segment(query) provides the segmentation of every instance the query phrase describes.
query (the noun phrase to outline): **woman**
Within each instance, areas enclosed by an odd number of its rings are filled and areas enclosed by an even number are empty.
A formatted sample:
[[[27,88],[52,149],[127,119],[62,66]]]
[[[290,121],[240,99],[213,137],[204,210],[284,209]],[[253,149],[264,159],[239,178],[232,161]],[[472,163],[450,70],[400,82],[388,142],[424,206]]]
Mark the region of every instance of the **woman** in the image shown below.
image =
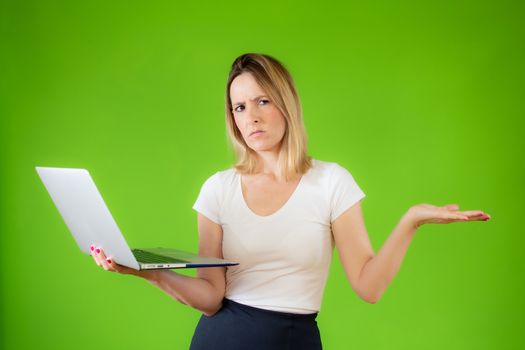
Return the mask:
[[[198,213],[199,255],[217,257],[239,262],[239,266],[198,269],[196,277],[185,276],[169,270],[137,271],[117,264],[98,247],[92,247],[92,254],[97,264],[107,270],[143,277],[179,301],[203,312],[192,340],[191,349],[321,349],[321,341],[316,319],[320,306],[334,245],[338,248],[340,259],[353,290],[366,302],[376,303],[398,271],[401,262],[416,231],[422,224],[487,220],[491,217],[482,211],[458,211],[458,206],[452,204],[440,207],[427,204],[415,205],[406,212],[379,252],[375,254],[369,241],[364,222],[360,203],[365,195],[349,172],[338,164],[313,159],[307,155],[307,145],[300,102],[294,83],[287,69],[276,58],[261,54],[243,54],[234,61],[226,86],[226,126],[239,162],[234,167],[215,173],[206,180],[193,207]]]

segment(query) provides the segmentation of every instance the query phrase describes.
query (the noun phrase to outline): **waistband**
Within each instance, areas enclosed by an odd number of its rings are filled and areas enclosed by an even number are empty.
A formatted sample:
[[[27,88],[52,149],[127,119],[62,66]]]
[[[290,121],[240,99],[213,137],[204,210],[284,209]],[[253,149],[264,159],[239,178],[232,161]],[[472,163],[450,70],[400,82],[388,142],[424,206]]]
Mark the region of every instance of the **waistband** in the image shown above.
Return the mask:
[[[307,314],[290,313],[286,312],[278,311],[264,309],[236,302],[230,299],[224,298],[223,301],[223,307],[231,306],[250,312],[262,313],[267,315],[281,317],[299,319],[314,319],[318,316],[318,312]]]

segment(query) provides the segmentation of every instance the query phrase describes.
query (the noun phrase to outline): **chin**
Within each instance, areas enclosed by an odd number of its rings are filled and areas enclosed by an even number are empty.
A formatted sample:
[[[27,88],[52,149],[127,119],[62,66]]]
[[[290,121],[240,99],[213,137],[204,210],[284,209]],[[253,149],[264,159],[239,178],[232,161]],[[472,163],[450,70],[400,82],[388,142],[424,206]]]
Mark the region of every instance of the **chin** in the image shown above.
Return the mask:
[[[262,145],[256,146],[248,145],[249,148],[255,152],[265,152],[273,150],[278,149],[278,145],[266,146],[260,146]]]
[[[282,143],[281,141],[277,142],[277,141],[272,142],[272,140],[265,139],[257,140],[248,139],[248,143],[246,139],[244,140],[245,144],[252,150],[256,152],[262,152],[269,151],[277,149],[279,149]]]

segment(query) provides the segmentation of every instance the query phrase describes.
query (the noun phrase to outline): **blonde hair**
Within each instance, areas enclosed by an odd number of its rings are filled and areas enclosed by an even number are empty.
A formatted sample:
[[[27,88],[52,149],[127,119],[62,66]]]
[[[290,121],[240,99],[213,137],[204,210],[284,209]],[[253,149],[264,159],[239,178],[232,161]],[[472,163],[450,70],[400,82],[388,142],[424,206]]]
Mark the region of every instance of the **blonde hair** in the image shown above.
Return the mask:
[[[234,167],[240,174],[255,174],[257,163],[256,153],[245,142],[240,131],[235,124],[230,93],[230,87],[233,80],[241,74],[247,72],[251,73],[256,81],[282,113],[285,119],[286,126],[279,154],[279,165],[281,174],[287,181],[307,172],[312,166],[312,159],[307,153],[307,136],[303,121],[301,104],[292,77],[283,64],[276,59],[266,54],[246,53],[236,58],[231,67],[226,86],[226,122],[227,132],[237,158],[237,162]]]

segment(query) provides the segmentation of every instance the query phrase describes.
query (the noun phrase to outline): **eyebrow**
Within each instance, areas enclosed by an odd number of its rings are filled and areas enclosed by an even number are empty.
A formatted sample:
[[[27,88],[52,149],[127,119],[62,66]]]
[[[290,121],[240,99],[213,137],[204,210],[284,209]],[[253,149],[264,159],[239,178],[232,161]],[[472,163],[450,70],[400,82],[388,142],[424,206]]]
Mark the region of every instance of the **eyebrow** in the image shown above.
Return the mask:
[[[250,100],[253,101],[261,97],[267,97],[267,95],[259,95],[255,97]],[[234,104],[231,106],[236,106],[242,104],[242,102],[238,102]]]

